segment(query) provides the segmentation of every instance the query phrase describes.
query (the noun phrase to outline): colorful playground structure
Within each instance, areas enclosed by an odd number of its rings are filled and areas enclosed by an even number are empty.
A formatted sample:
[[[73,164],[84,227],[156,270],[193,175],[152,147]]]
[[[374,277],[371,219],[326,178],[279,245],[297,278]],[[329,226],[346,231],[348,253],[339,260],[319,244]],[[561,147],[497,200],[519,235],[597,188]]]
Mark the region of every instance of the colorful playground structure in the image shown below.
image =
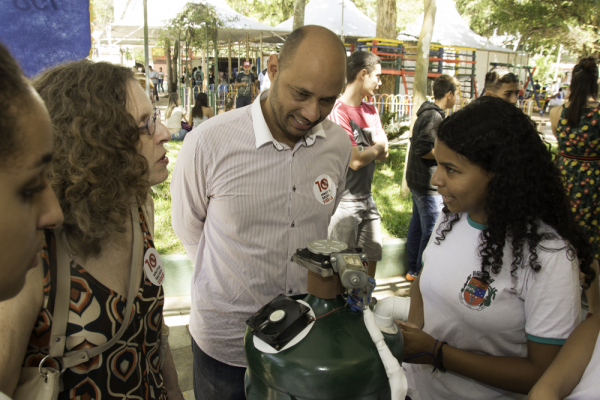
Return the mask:
[[[396,76],[395,94],[411,95],[416,65],[417,49],[417,42],[375,38],[364,38],[358,40],[355,46],[350,46],[351,51],[370,51],[382,58],[382,74]],[[473,99],[477,97],[477,91],[475,77],[476,55],[476,49],[463,47],[445,46],[431,43],[429,51],[429,63],[428,78],[434,79],[443,74],[451,75],[457,78],[460,83],[459,89],[461,98]],[[401,85],[404,90],[401,94]]]

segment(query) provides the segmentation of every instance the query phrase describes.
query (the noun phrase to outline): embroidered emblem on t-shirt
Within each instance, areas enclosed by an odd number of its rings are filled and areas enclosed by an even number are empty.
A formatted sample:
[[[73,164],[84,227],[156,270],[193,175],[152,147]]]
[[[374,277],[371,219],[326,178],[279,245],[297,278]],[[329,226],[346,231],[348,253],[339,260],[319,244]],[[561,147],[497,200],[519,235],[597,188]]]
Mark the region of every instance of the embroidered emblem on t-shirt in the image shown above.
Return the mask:
[[[497,290],[489,285],[495,280],[491,279],[488,279],[489,283],[486,283],[486,279],[484,279],[484,273],[480,271],[475,271],[468,278],[460,293],[459,298],[462,304],[471,309],[474,310],[480,311],[490,306],[496,295]]]

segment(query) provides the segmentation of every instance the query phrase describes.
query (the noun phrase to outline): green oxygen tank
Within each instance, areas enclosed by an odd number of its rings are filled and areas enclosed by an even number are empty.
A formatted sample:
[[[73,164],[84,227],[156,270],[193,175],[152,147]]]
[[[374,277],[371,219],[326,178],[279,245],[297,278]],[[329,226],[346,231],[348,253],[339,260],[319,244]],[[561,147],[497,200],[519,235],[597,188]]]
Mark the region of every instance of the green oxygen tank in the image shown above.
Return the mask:
[[[338,264],[338,268],[329,276],[323,276],[325,272],[309,268],[308,277],[308,294],[286,298],[289,303],[300,300],[313,310],[307,317],[309,322],[303,325],[312,325],[306,336],[299,334],[300,341],[288,348],[282,345],[280,350],[265,351],[265,345],[256,334],[259,327],[250,325],[246,329],[244,345],[248,366],[245,378],[246,396],[248,400],[317,400],[337,399],[352,400],[386,400],[392,398],[389,380],[378,350],[365,324],[363,312],[351,311],[341,293],[347,289],[341,282],[358,281]],[[390,329],[388,333],[383,333],[383,338],[393,357],[401,364],[403,351],[403,340],[399,329]],[[267,312],[279,320],[286,312],[271,309]]]

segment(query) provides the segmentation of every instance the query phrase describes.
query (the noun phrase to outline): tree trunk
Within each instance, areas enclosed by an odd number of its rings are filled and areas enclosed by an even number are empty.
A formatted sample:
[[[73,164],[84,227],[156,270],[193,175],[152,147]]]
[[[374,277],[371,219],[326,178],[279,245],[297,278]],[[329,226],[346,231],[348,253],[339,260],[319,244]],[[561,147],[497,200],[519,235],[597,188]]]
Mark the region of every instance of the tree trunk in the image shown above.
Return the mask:
[[[294,18],[293,21],[293,30],[295,30],[300,27],[304,26],[305,7],[306,1],[307,0],[295,0]]]
[[[171,83],[173,74],[173,70],[171,60],[171,42],[169,38],[165,38],[164,48],[165,52],[166,70],[166,74],[168,79],[167,81],[168,89],[168,93],[171,93],[173,91],[172,88],[173,87]]]
[[[410,136],[412,136],[412,132],[417,116],[417,111],[426,99],[427,93],[427,78],[429,63],[429,53],[435,20],[436,10],[436,0],[424,0],[424,19],[417,47],[417,55],[415,72],[413,86],[413,95],[410,130]],[[406,167],[404,170],[402,186],[402,195],[407,194],[409,189],[406,184]],[[405,166],[407,165],[410,146],[410,142],[408,142],[405,161]]]
[[[376,37],[387,39],[397,39],[397,23],[396,0],[377,0],[377,14]],[[394,75],[382,75],[382,84],[379,89],[379,93],[395,94],[395,83],[396,79]]]
[[[179,50],[180,52],[179,46],[179,42],[180,41],[176,40],[174,46],[172,61],[172,69],[169,75],[169,93],[177,93],[178,71],[178,66]]]

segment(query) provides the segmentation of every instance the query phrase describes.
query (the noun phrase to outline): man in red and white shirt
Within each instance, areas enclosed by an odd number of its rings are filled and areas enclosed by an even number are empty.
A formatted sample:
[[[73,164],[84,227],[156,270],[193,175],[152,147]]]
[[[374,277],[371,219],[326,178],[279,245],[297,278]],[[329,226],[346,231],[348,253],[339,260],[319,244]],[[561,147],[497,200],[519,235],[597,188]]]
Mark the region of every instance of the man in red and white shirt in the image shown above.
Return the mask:
[[[346,179],[346,186],[339,205],[330,222],[328,233],[330,239],[342,241],[352,247],[362,247],[369,259],[369,275],[374,277],[377,261],[381,260],[382,246],[380,216],[371,194],[371,185],[375,168],[375,160],[385,160],[388,156],[388,142],[377,111],[374,106],[363,101],[365,97],[372,96],[381,84],[381,59],[371,52],[357,51],[347,59],[347,86],[344,94],[336,103],[328,118],[340,125],[346,130],[352,143],[352,155]]]

